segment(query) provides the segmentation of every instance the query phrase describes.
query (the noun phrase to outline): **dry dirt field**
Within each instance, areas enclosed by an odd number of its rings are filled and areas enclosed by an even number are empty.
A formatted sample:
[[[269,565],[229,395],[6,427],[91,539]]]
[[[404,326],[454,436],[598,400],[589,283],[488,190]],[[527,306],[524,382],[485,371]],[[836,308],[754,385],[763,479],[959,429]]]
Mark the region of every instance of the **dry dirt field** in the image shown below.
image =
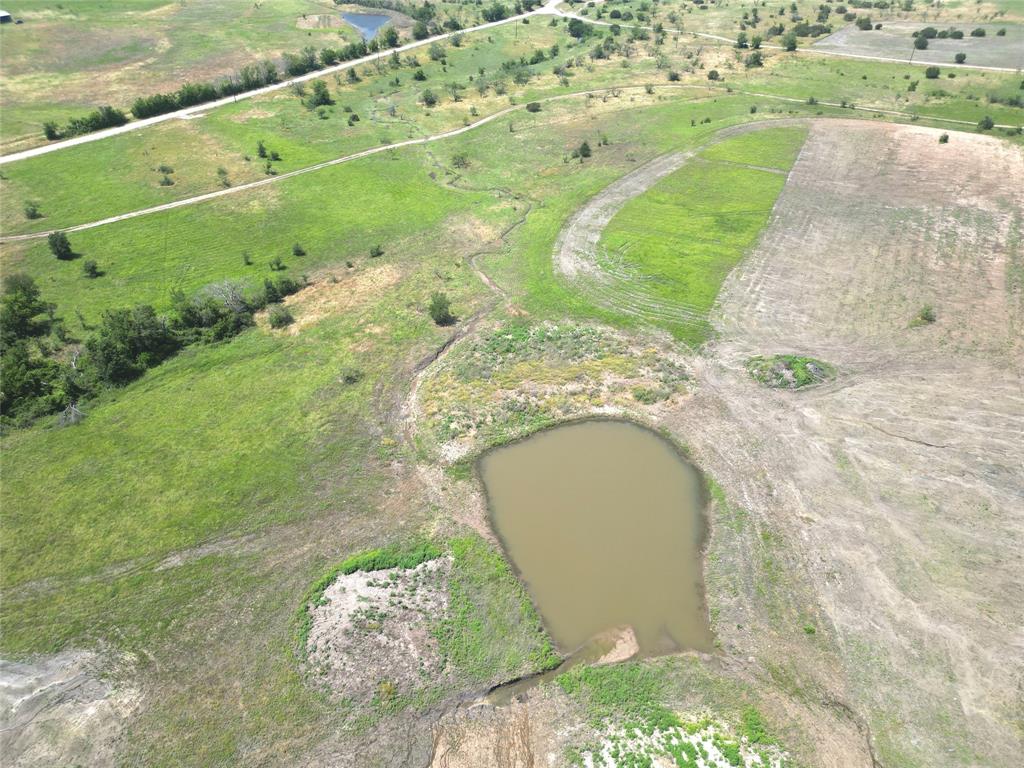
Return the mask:
[[[1015,765],[1021,752],[1021,686],[1024,681],[1024,580],[1020,553],[1024,538],[1024,335],[1024,298],[1019,281],[1024,203],[1024,159],[1018,149],[987,137],[954,133],[944,146],[932,129],[826,121],[815,123],[759,246],[730,277],[720,297],[716,321],[721,337],[700,364],[697,393],[666,420],[691,447],[699,464],[721,483],[730,497],[784,534],[834,630],[842,667],[829,674],[870,727],[874,749],[883,765]],[[837,381],[803,393],[767,391],[750,380],[742,365],[752,355],[784,352],[812,355],[839,367]],[[937,318],[930,326],[910,327],[915,314],[925,303],[934,306]]]
[[[1024,226],[1024,159],[1018,149],[991,137],[954,133],[945,145],[933,129],[842,120],[815,120],[761,241],[727,280],[713,316],[717,339],[689,359],[688,391],[655,409],[619,408],[615,412],[668,429],[722,489],[729,503],[715,502],[707,558],[708,599],[721,652],[699,658],[707,673],[752,686],[772,714],[800,725],[803,758],[822,766],[1016,766],[1022,747],[1021,688],[1024,683],[1024,581],[1020,551],[1024,541],[1024,357],[1021,231]],[[468,765],[487,756],[506,766],[545,764],[569,744],[593,736],[559,692],[546,687],[510,708],[451,711],[435,723],[433,765]],[[838,367],[837,380],[798,391],[769,390],[752,380],[744,367],[748,357],[781,353],[813,356]],[[714,706],[709,698],[680,686],[678,705]],[[912,322],[924,304],[935,310],[934,323]],[[766,557],[785,573],[763,580]]]

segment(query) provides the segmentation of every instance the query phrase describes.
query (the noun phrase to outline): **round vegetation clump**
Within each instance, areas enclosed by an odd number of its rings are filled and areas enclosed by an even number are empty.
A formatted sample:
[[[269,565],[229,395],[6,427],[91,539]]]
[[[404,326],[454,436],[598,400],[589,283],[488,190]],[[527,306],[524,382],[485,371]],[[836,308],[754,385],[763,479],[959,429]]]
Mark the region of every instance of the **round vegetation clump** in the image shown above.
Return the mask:
[[[783,354],[766,357],[756,356],[749,359],[746,365],[748,371],[753,378],[760,383],[771,388],[796,389],[835,379],[835,367],[814,358]]]

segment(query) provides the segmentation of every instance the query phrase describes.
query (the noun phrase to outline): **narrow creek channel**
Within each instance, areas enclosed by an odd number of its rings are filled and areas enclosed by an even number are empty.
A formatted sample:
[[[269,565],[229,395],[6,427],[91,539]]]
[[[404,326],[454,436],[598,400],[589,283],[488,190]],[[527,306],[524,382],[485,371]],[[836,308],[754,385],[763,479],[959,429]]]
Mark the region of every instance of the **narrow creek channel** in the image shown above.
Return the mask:
[[[595,640],[618,628],[632,628],[639,656],[659,655],[690,649],[710,651],[713,643],[704,604],[701,549],[705,531],[704,508],[706,500],[701,475],[669,442],[647,429],[626,421],[596,420],[557,427],[484,454],[479,464],[493,526],[509,558],[523,580],[558,648],[566,655],[581,654],[594,661]]]

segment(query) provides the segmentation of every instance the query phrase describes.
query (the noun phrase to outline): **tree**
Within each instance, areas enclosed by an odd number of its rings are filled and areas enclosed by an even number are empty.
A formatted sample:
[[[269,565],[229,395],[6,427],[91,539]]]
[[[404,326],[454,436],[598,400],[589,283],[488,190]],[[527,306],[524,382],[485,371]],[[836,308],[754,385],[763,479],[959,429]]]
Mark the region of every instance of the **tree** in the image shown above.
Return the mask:
[[[334,103],[330,96],[328,88],[325,82],[321,80],[317,80],[313,82],[311,95],[306,99],[305,105],[309,109],[314,109],[321,106],[328,106]]]
[[[591,156],[592,152],[591,148],[588,142],[585,139],[581,144],[578,150],[579,156],[582,158],[588,158]]]
[[[915,49],[920,50],[924,50],[928,48],[928,39],[922,36],[919,36],[914,39],[914,45]]]
[[[754,35],[751,39],[750,46],[754,49],[760,49],[762,42],[762,37],[759,35]]]
[[[422,69],[417,69],[412,78],[417,81],[424,81],[428,78]]]
[[[148,368],[158,364],[175,353],[181,345],[165,319],[157,316],[152,306],[139,305],[130,309],[107,311],[98,332],[85,343],[89,365],[94,369],[99,380],[112,385],[122,385],[136,378]]]
[[[397,30],[389,24],[382,31],[378,33],[378,38],[381,48],[396,48],[399,44],[399,36]]]
[[[955,62],[959,64],[965,62],[967,57],[965,53],[957,53],[955,56]]]
[[[529,102],[526,106],[527,112],[535,113],[541,111],[541,104],[538,102]]]
[[[763,54],[759,51],[755,51],[745,58],[745,67],[749,69],[763,66]]]
[[[83,265],[83,273],[85,277],[92,279],[101,276],[101,273],[95,260],[86,260]]]
[[[433,42],[428,49],[428,56],[433,61],[442,61],[446,56],[444,47],[439,42]]]
[[[25,273],[12,273],[4,279],[2,296],[0,296],[0,347],[6,347],[20,340],[25,339],[38,333],[44,327],[35,319],[48,310],[48,305],[40,299],[40,291],[33,278]],[[6,370],[3,377],[6,379]]]
[[[785,35],[782,40],[782,44],[785,51],[791,52],[797,50],[797,36],[791,32]]]
[[[429,89],[425,89],[422,93],[420,99],[423,104],[427,107],[430,108],[436,105],[438,101],[437,96]]]
[[[446,326],[455,323],[455,318],[450,309],[450,299],[443,293],[439,292],[435,292],[432,296],[429,308],[429,313],[434,322],[440,326]]]
[[[257,145],[257,153],[258,157],[262,158],[266,158],[268,153],[265,145],[263,140],[258,140]]]
[[[509,11],[506,6],[497,2],[493,2],[489,7],[485,8],[481,11],[481,15],[486,22],[494,22],[502,20],[509,16]]]
[[[52,121],[46,121],[43,125],[45,138],[51,141],[61,139],[61,134],[59,128],[56,122]]]
[[[53,255],[62,260],[71,260],[74,256],[69,240],[64,232],[57,231],[49,234],[48,239],[48,245]]]
[[[748,47],[748,38],[746,32],[740,32],[735,43],[735,47],[739,49],[744,49]]]
[[[428,38],[430,34],[427,24],[423,21],[417,21],[414,26],[412,32],[414,39],[421,40]]]
[[[993,119],[989,116],[985,116],[978,124],[979,130],[990,130],[994,127],[994,123]]]
[[[986,29],[979,27],[971,31],[970,35],[973,37],[986,37]]]
[[[940,75],[940,68],[936,66],[929,66],[925,71],[926,78],[931,79],[937,79]]]
[[[718,71],[712,68],[707,74],[707,79],[710,81],[717,81],[720,79],[720,75]]]
[[[567,29],[568,34],[578,40],[581,40],[590,35],[591,31],[590,27],[584,22],[579,19],[573,18],[568,22]]]

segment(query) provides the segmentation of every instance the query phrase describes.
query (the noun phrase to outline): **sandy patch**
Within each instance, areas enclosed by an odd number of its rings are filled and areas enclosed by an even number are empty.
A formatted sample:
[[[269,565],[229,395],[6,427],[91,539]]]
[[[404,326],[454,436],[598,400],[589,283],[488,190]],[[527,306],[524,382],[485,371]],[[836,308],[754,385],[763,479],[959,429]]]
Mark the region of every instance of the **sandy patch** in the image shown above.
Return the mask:
[[[296,24],[297,28],[306,30],[311,29],[328,29],[341,27],[343,23],[339,15],[331,14],[305,14],[297,19]]]
[[[315,672],[333,692],[345,698],[363,702],[377,698],[385,700],[437,683],[444,675],[443,662],[430,629],[433,623],[446,612],[448,605],[447,588],[452,562],[449,555],[407,570],[391,569],[342,575],[324,592],[322,604],[313,608],[308,644],[308,659]]]
[[[116,684],[100,677],[101,667],[99,658],[93,653],[67,652],[32,662],[0,661],[0,749],[4,767],[113,764],[115,742],[127,720],[139,705],[141,697],[137,690],[129,686]]]
[[[295,322],[277,332],[295,335],[305,328],[314,325],[327,317],[364,306],[381,297],[384,291],[398,283],[402,274],[398,268],[388,263],[352,272],[344,268],[315,276],[308,286],[285,299],[284,304],[293,314]],[[269,330],[266,310],[256,315],[257,324]]]

